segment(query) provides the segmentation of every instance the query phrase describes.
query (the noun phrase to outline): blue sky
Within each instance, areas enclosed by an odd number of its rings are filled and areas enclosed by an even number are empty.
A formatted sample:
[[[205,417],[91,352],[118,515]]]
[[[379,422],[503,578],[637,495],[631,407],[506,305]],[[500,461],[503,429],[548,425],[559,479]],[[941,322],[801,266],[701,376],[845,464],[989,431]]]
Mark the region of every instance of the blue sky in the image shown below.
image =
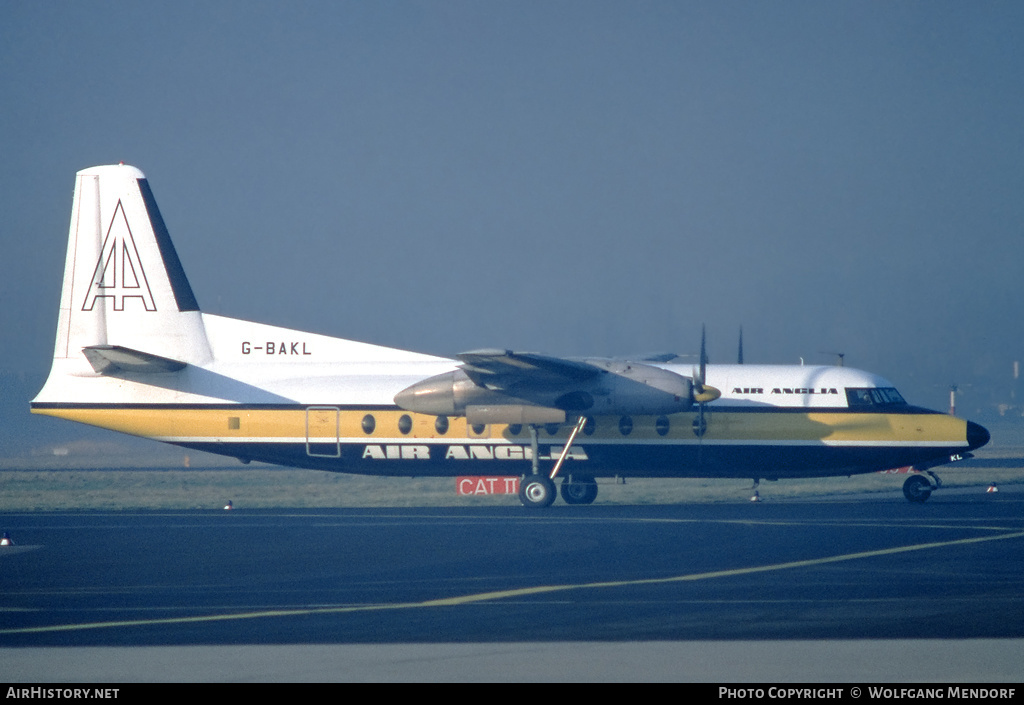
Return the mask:
[[[658,350],[694,353],[706,323],[712,361],[732,361],[742,324],[747,362],[831,362],[828,350],[845,352],[847,363],[885,375],[915,403],[944,409],[950,383],[961,383],[963,414],[987,413],[1010,396],[1012,361],[1023,357],[1021,271],[1024,260],[1024,5],[1018,2],[175,2],[0,2],[0,243],[0,378],[7,387],[0,408],[6,428],[39,429],[21,417],[49,369],[75,171],[122,160],[146,171],[201,307],[214,313],[437,354],[502,346],[561,355],[621,355]]]

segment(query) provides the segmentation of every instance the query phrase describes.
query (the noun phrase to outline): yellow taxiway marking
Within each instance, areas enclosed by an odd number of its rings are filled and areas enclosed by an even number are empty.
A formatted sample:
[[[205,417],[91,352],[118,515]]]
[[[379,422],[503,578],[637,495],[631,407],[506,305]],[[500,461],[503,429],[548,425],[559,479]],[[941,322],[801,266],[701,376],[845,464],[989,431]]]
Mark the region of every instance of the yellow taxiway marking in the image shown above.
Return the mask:
[[[107,628],[196,623],[308,615],[317,615],[454,606],[566,591],[665,584],[696,581],[815,566],[929,549],[973,544],[991,541],[1024,538],[1024,530],[999,535],[934,542],[781,563],[659,578],[538,586],[486,592],[416,602],[313,608],[267,610],[238,613],[171,618],[112,621],[6,629],[0,629],[0,635],[70,631]]]

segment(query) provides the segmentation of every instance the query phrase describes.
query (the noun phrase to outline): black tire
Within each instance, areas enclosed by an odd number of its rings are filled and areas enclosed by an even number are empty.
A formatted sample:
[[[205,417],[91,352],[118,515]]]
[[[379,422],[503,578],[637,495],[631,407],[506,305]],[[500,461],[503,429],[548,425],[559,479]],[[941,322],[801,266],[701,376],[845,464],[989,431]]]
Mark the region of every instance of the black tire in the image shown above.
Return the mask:
[[[550,506],[555,500],[557,494],[555,485],[550,479],[542,475],[529,475],[520,480],[519,499],[523,505],[530,508],[544,508]]]
[[[560,492],[563,500],[568,504],[573,505],[584,505],[594,503],[598,493],[598,488],[597,484],[593,478],[585,477],[576,478],[572,481],[566,479],[561,484]]]
[[[921,475],[911,475],[905,482],[903,486],[903,492],[908,501],[914,503],[924,503],[930,496],[933,488],[929,480]]]

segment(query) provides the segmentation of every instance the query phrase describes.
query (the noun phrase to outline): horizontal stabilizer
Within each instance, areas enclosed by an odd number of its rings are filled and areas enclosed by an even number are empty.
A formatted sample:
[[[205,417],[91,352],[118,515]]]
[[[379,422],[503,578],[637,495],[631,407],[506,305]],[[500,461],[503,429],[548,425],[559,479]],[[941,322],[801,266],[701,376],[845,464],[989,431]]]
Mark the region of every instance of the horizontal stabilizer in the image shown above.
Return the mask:
[[[166,373],[178,371],[185,367],[187,363],[116,345],[95,345],[83,348],[83,353],[96,372],[102,374],[113,374],[119,372],[144,373]]]

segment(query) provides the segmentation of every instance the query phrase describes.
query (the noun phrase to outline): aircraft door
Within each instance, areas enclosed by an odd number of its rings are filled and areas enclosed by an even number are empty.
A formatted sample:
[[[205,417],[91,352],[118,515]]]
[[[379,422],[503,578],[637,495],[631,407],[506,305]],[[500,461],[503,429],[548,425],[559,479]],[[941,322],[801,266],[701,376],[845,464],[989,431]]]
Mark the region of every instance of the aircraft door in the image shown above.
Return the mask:
[[[311,406],[306,409],[306,454],[313,457],[330,457],[337,458],[341,457],[340,438],[340,411],[339,407],[319,406]]]

